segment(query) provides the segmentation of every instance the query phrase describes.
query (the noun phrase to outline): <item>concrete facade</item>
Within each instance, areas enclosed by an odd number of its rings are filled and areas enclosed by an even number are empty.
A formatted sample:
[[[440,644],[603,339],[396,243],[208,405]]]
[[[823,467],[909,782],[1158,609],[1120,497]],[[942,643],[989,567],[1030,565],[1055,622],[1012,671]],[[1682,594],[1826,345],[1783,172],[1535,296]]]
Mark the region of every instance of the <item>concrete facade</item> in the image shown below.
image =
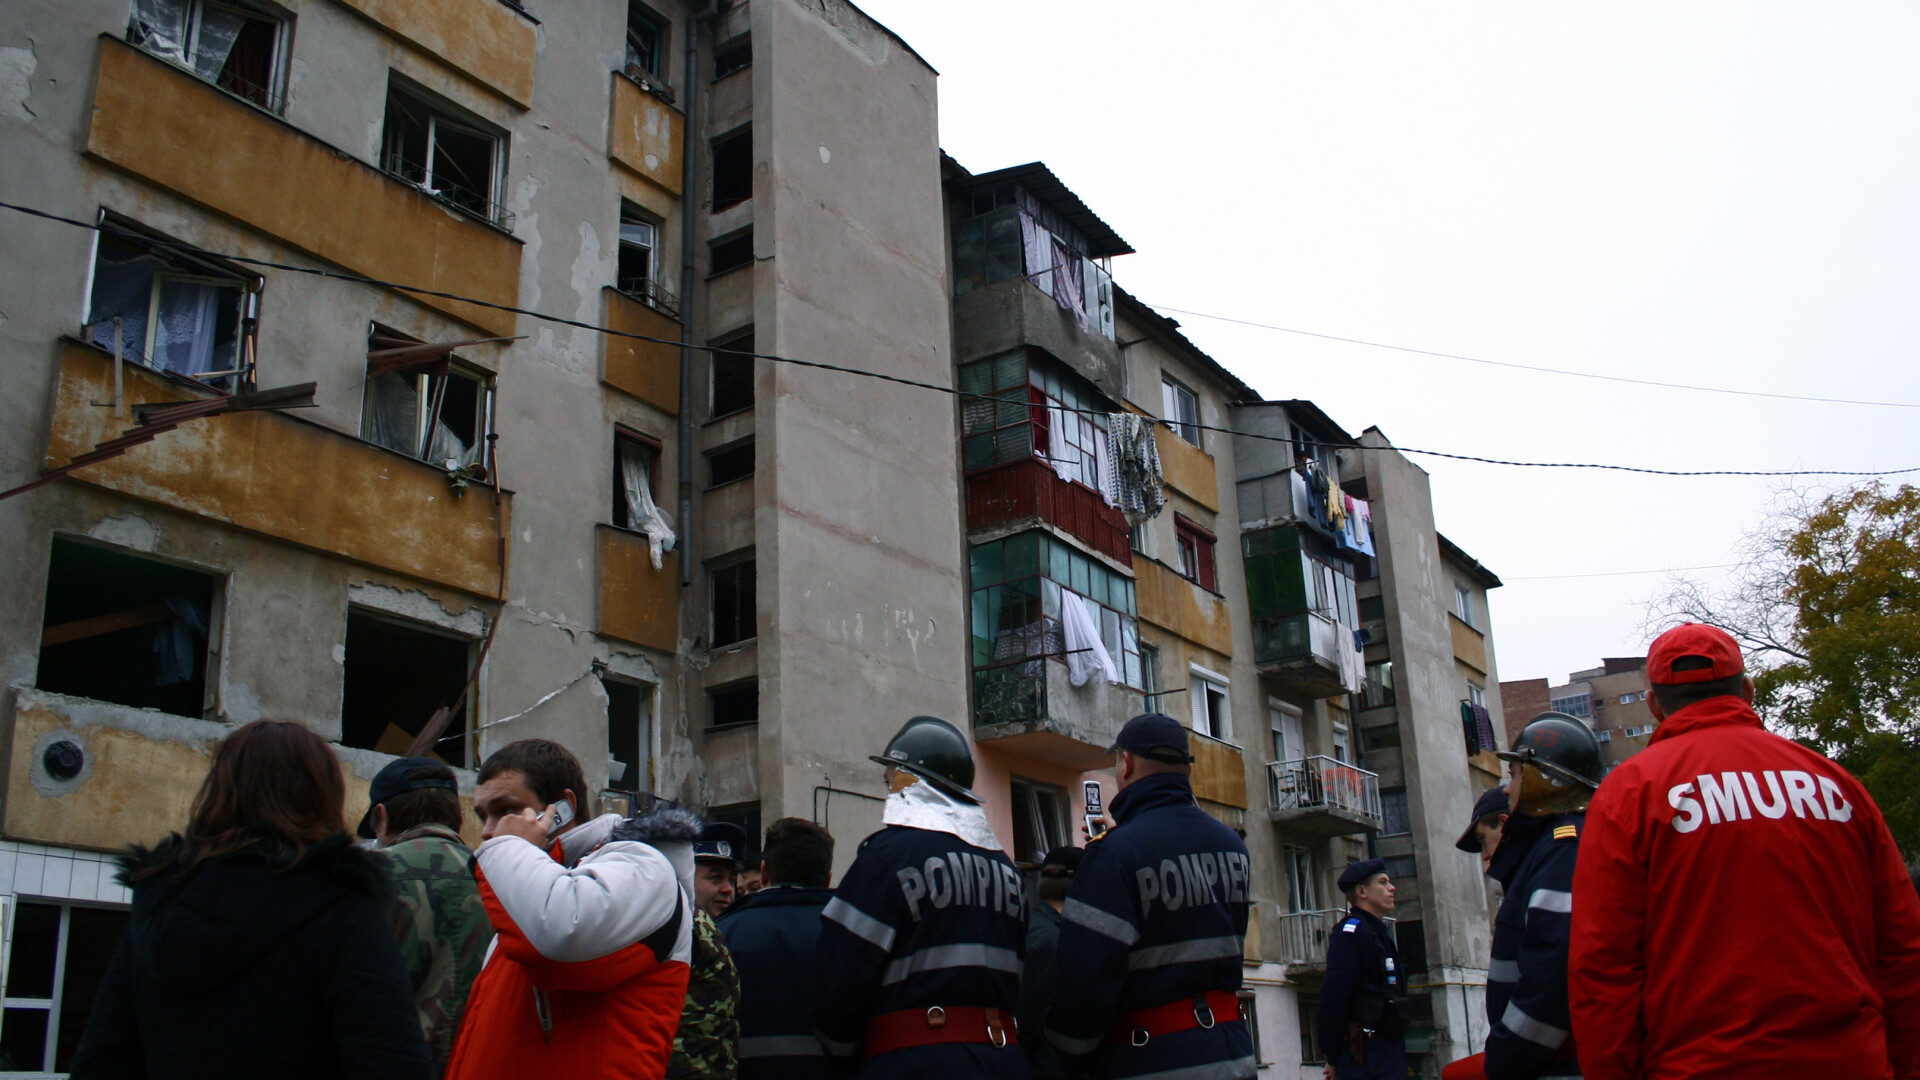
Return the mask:
[[[1503,695],[1516,686],[1539,706],[1518,721],[1521,726],[1534,715],[1549,708],[1570,713],[1588,723],[1601,742],[1603,764],[1608,770],[1644,748],[1657,725],[1647,702],[1650,688],[1645,669],[1645,657],[1604,658],[1600,667],[1569,673],[1565,683],[1549,686],[1546,678],[1502,683]],[[1515,724],[1515,717],[1509,713],[1509,725]]]

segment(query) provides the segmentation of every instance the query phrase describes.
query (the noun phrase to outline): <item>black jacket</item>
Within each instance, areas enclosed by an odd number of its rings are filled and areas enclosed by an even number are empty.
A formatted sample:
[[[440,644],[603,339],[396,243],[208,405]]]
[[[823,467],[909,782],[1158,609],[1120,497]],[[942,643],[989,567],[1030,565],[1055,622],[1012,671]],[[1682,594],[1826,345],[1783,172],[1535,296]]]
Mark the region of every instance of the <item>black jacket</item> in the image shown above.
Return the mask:
[[[131,920],[102,981],[71,1072],[72,1079],[273,1077],[277,1079],[427,1080],[433,1064],[414,1009],[412,988],[382,907],[393,888],[381,856],[355,847],[342,833],[311,848],[289,868],[286,853],[270,840],[206,861],[182,881],[170,868],[134,884]],[[179,863],[182,851],[177,835],[152,850],[137,847],[121,858],[122,880],[136,870]]]
[[[749,895],[731,905],[718,921],[718,929],[732,956],[740,978],[738,1080],[797,1080],[837,1076],[814,1032],[812,997],[804,991],[814,977],[815,945],[821,933],[821,911],[834,895],[829,888],[774,886]]]
[[[1058,1054],[1044,1037],[1045,1018],[1053,997],[1056,983],[1056,957],[1062,922],[1062,916],[1047,902],[1039,901],[1030,905],[1025,954],[1016,1018],[1022,1038],[1020,1044],[1027,1054],[1036,1078],[1052,1080],[1065,1076],[1065,1067]]]
[[[1580,1075],[1569,1041],[1571,1031],[1568,977],[1573,879],[1584,812],[1546,817],[1514,816],[1507,823],[1489,872],[1506,890],[1496,920],[1486,992],[1489,1031],[1486,1041],[1486,1073],[1490,1080],[1531,1080],[1538,1077]]]

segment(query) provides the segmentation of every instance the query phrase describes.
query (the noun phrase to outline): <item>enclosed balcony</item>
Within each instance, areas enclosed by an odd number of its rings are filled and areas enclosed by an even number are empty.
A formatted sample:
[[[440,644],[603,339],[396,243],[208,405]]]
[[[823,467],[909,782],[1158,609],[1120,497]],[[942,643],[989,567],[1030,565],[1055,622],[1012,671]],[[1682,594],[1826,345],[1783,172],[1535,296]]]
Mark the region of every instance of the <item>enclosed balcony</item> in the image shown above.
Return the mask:
[[[1358,615],[1350,564],[1335,555],[1325,539],[1298,526],[1283,526],[1243,534],[1243,550],[1257,667],[1277,691],[1299,700],[1315,700],[1361,691],[1364,683],[1364,659],[1356,632]]]
[[[1377,774],[1323,755],[1269,763],[1269,818],[1302,831],[1329,836],[1337,836],[1377,830],[1383,826],[1383,810]]]
[[[1324,974],[1327,953],[1331,938],[1348,914],[1345,909],[1325,909],[1286,913],[1278,917],[1280,931],[1277,958],[1287,966],[1289,978],[1301,976]],[[1395,925],[1395,919],[1384,919],[1390,929]]]

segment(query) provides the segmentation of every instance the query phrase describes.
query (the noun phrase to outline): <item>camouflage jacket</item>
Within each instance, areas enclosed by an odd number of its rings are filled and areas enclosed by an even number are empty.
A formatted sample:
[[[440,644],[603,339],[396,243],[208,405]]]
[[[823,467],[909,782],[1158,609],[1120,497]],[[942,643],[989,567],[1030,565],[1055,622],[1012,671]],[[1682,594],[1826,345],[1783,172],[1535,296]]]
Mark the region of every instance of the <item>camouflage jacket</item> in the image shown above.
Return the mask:
[[[483,963],[493,932],[483,906],[472,869],[473,855],[454,830],[431,823],[405,832],[384,850],[391,859],[398,897],[390,912],[390,922],[410,978],[422,1032],[433,1050],[436,1075],[445,1068],[470,988]]]
[[[703,911],[697,911],[688,994],[665,1076],[670,1080],[734,1080],[737,1068],[739,982],[736,968],[713,920]]]

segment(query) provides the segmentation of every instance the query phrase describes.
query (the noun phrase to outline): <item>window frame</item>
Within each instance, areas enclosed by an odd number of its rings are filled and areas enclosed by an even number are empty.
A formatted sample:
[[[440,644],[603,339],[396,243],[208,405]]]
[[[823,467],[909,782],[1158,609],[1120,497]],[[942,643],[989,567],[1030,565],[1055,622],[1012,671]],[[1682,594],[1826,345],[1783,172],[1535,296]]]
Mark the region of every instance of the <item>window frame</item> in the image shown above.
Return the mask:
[[[708,209],[710,214],[718,214],[753,199],[753,135],[751,123],[744,123],[711,137],[708,141],[709,181],[708,190]],[[732,197],[739,192],[732,187],[725,193],[730,197],[723,203],[720,188],[721,175],[720,156],[724,146],[731,155],[734,146],[745,141],[745,194]],[[735,166],[729,157],[729,170]]]
[[[475,220],[510,233],[516,216],[503,205],[509,134],[395,72],[390,72],[383,107],[378,167],[384,173]],[[443,124],[458,134],[485,140],[490,144],[486,192],[469,192],[482,204],[477,208],[447,195],[445,186],[433,182],[439,147],[438,131]],[[397,134],[390,125],[396,97],[425,113],[425,155],[418,180],[409,175],[403,149],[395,146]]]
[[[1168,427],[1175,435],[1196,448],[1201,447],[1201,435],[1199,429],[1199,402],[1197,393],[1172,376],[1162,372],[1162,379],[1164,419]]]
[[[1179,569],[1182,576],[1208,590],[1218,593],[1217,535],[1190,518],[1175,512],[1176,537],[1181,561]],[[1189,567],[1189,553],[1193,559]]]
[[[749,325],[708,341],[707,420],[711,421],[751,410],[755,407],[757,364],[754,356],[723,355],[715,350],[734,350],[750,353],[757,352],[755,345],[755,326]],[[745,402],[722,411],[717,403],[717,389],[721,363],[746,365],[746,383],[748,390]]]
[[[1225,676],[1195,664],[1189,664],[1190,727],[1197,732],[1219,741],[1234,744],[1231,693],[1231,681]],[[1211,705],[1216,697],[1221,707],[1216,711]],[[1206,726],[1201,726],[1204,715]]]
[[[757,675],[743,679],[704,688],[704,695],[706,699],[706,714],[703,731],[729,731],[759,724],[759,688]],[[724,724],[715,723],[715,698],[741,693],[751,692],[754,698],[754,717],[750,720],[738,720]]]
[[[614,755],[612,742],[614,732],[613,697],[609,692],[606,710],[608,737],[609,776],[605,787],[609,790],[635,794],[652,791],[652,768],[657,755],[656,739],[658,726],[655,721],[659,684],[607,672],[597,675],[604,686],[616,685],[630,689],[637,696],[637,746],[642,760],[634,762],[622,762],[631,773],[638,772],[646,775],[627,775],[616,781],[611,775],[611,762],[620,760]]]
[[[1024,804],[1028,821],[1038,828],[1040,842],[1035,852],[1039,856],[1032,862],[1038,862],[1056,847],[1071,844],[1071,836],[1066,813],[1067,800],[1065,789],[1059,786],[1019,776],[1009,778],[1009,795],[1015,805]],[[1052,814],[1048,815],[1042,796],[1049,796],[1053,799]],[[1023,839],[1035,839],[1031,836],[1024,838],[1016,838],[1016,845]]]
[[[179,0],[184,24],[181,57],[151,48],[147,40],[135,40],[141,35],[136,6],[130,11],[124,39],[130,45],[186,71],[194,77],[233,97],[283,118],[289,105],[287,87],[291,56],[290,39],[293,19],[282,13],[238,0]],[[204,24],[204,15],[208,7],[229,11],[251,21],[269,23],[273,25],[273,48],[267,66],[267,85],[253,85],[264,101],[225,84],[225,66],[211,77],[202,74],[193,64]],[[236,77],[231,82],[247,82]]]
[[[1064,631],[1060,626],[1061,590],[1077,594],[1101,622],[1101,637],[1126,686],[1139,690],[1144,676],[1141,669],[1137,582],[1106,565],[1104,561],[1044,529],[1030,529],[968,546],[971,669],[976,675],[1001,669],[1024,670],[1024,665],[1044,658],[1065,664],[1065,656],[1049,648],[1037,655],[1029,649],[1017,656],[997,658],[1000,635],[1039,626],[1042,645]],[[1034,562],[1009,572],[1005,569],[1010,544],[1025,542],[1032,537]],[[1003,613],[1016,607],[1033,616],[1019,625],[999,625]],[[996,625],[992,638],[982,638],[982,614]],[[1114,588],[1123,590],[1124,607],[1112,603]]]
[[[633,527],[631,521],[621,521],[627,516],[622,478],[624,467],[621,451],[622,441],[636,443],[648,451],[647,473],[648,489],[650,494],[658,491],[664,444],[662,440],[626,425],[615,423],[612,446],[613,460],[609,526],[628,532],[645,535]]]
[[[1380,837],[1411,835],[1411,815],[1408,791],[1405,786],[1393,788],[1382,788],[1380,792],[1382,809],[1382,825],[1378,833]],[[1397,802],[1399,820],[1395,820],[1388,812],[1389,805]],[[1396,824],[1406,826],[1398,829],[1389,828]]]
[[[629,0],[623,40],[622,72],[665,79],[665,74],[662,70],[670,53],[671,22],[646,5]],[[644,62],[635,63],[633,59],[636,54],[634,38],[636,21],[653,31],[655,39],[651,48],[652,60],[651,66]]]
[[[758,258],[754,246],[754,228],[750,225],[708,241],[708,270],[707,279],[711,280],[742,269],[752,268]],[[717,253],[725,248],[732,257],[736,245],[744,245],[738,250],[744,250],[746,256],[744,260],[729,263],[722,267],[715,267]]]
[[[10,968],[16,943],[16,925],[20,908],[25,904],[57,908],[59,912],[53,961],[51,996],[47,998],[16,997],[10,993],[0,1000],[0,1007],[8,1011],[43,1011],[47,1017],[40,1067],[0,1074],[6,1076],[40,1076],[63,1075],[57,1071],[61,1023],[69,972],[72,917],[74,910],[85,910],[118,913],[131,920],[132,906],[63,897],[12,894],[3,897],[6,949],[1,957]],[[0,968],[0,979],[10,973]]]
[[[168,264],[169,268],[151,271],[148,277],[146,327],[138,355],[127,355],[122,344],[123,358],[164,375],[181,378],[226,395],[257,384],[258,333],[265,279],[221,260],[184,253],[174,245],[188,246],[102,208],[96,222],[104,228],[95,230],[89,256],[85,300],[79,337],[96,346],[113,352],[111,343],[103,344],[98,335],[103,329],[111,340],[111,318],[94,319],[95,292],[100,280],[100,246],[106,239],[129,248],[140,247],[146,255]],[[162,281],[229,286],[239,292],[232,368],[190,374],[155,365],[153,355],[159,332]],[[221,386],[216,380],[234,380],[233,386]],[[187,273],[171,268],[184,262]]]
[[[1455,599],[1453,612],[1459,619],[1469,627],[1475,627],[1473,596],[1470,586],[1454,581]]]
[[[477,384],[475,410],[476,427],[475,438],[479,452],[473,461],[492,473],[496,411],[495,373],[449,353],[447,374],[443,376],[426,371],[388,371],[363,379],[361,420],[357,437],[365,442],[439,468],[442,464],[427,457],[432,448],[433,399],[434,380],[460,378]],[[415,401],[413,451],[402,450],[375,439],[368,433],[368,420],[372,397],[369,389],[374,379],[390,376],[413,377]],[[370,324],[369,336],[407,337],[378,324]]]
[[[707,565],[708,586],[707,621],[709,650],[726,649],[756,641],[758,629],[757,614],[757,559],[753,548],[710,561]],[[745,612],[747,625],[751,627],[753,632],[724,642],[719,641],[719,575],[729,572],[738,574],[743,566],[752,578],[752,588],[745,590],[753,598],[753,610]],[[742,592],[736,582],[736,605]],[[741,612],[737,611],[733,615],[737,624],[740,619]]]
[[[1365,709],[1389,707],[1398,703],[1393,674],[1394,662],[1390,659],[1364,662],[1363,683],[1360,708]],[[1376,680],[1373,675],[1377,669],[1385,673],[1385,680]],[[1382,688],[1375,694],[1375,686]]]
[[[1085,377],[1042,351],[1021,347],[960,366],[961,389],[970,396],[962,398],[962,468],[966,475],[1028,460],[1038,460],[1057,473],[1065,466],[1070,481],[1100,492],[1104,487],[1107,414],[1120,408]],[[1055,432],[1054,412],[1073,426],[1071,431]],[[1073,450],[1069,458],[1062,448]]]
[[[751,435],[743,439],[703,452],[702,457],[707,466],[708,482],[704,490],[709,491],[752,479],[756,474],[756,464],[754,457],[755,440]],[[716,459],[743,451],[747,454],[748,465],[745,472],[723,479],[716,478],[714,470]]]

